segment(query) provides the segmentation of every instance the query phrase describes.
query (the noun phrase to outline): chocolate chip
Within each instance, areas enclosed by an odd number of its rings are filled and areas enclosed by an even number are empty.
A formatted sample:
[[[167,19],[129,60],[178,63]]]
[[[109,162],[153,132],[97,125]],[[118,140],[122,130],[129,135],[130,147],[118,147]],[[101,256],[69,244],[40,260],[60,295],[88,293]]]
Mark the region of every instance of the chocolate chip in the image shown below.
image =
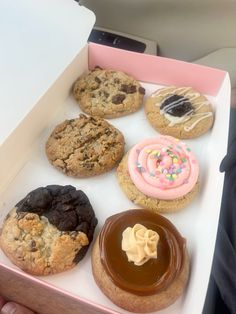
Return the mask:
[[[36,246],[36,244],[35,240],[31,240],[30,244],[31,248],[35,248]]]
[[[87,170],[92,170],[94,166],[93,164],[89,163],[84,163],[83,167],[84,166]]]
[[[36,242],[33,240],[31,240],[30,245],[30,250],[31,252],[35,252],[39,249],[36,248]]]
[[[105,132],[105,134],[109,136],[109,134],[110,136],[112,132],[108,129],[106,129]]]
[[[78,233],[76,231],[72,231],[70,234],[70,236],[73,240],[76,239]]]
[[[165,113],[167,113],[173,116],[180,117],[191,113],[194,109],[189,99],[183,96],[174,94],[175,95],[171,95],[164,100],[161,104],[160,109]]]
[[[112,103],[117,104],[121,104],[126,97],[124,94],[117,94],[113,96],[112,99]]]
[[[26,212],[17,212],[17,219],[20,220],[24,218],[28,213]]]
[[[143,87],[139,87],[138,91],[140,92],[138,93],[145,95],[145,89]]]
[[[73,261],[74,263],[78,263],[82,260],[86,253],[88,249],[88,246],[83,246],[85,247],[82,247],[76,255]]]
[[[96,76],[95,79],[96,82],[100,84],[101,83],[101,79],[100,81],[99,77]]]
[[[128,94],[131,94],[136,92],[137,90],[136,86],[134,85],[132,85],[122,84],[120,88],[120,91],[124,92]]]
[[[97,64],[94,69],[91,71],[101,70],[103,69],[99,66]]]
[[[109,95],[110,94],[105,91],[103,91],[103,94],[107,99]]]
[[[114,79],[114,83],[119,84],[120,83],[120,79],[116,78]]]

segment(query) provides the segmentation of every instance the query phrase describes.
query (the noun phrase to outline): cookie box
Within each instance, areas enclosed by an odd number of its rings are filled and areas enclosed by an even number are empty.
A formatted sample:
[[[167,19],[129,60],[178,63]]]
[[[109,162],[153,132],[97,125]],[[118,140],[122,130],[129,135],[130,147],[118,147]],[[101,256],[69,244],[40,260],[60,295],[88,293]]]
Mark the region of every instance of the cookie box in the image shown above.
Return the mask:
[[[21,51],[14,61],[7,59],[9,66],[13,61],[15,66],[10,69],[13,85],[9,75],[5,77],[9,94],[1,97],[1,102],[11,100],[11,104],[0,108],[1,130],[0,145],[0,227],[10,209],[32,189],[50,184],[72,185],[86,193],[90,200],[99,221],[95,234],[95,238],[106,218],[112,214],[136,207],[123,194],[117,182],[115,170],[100,176],[84,179],[78,179],[66,176],[52,167],[47,160],[45,153],[45,143],[55,125],[66,119],[77,117],[81,111],[71,95],[71,88],[75,80],[83,73],[97,66],[125,71],[138,79],[146,90],[146,98],[159,87],[171,85],[182,86],[190,86],[207,96],[212,102],[215,112],[214,126],[208,133],[196,139],[186,141],[198,158],[200,165],[200,193],[192,204],[178,213],[165,215],[178,229],[186,239],[191,262],[191,270],[187,288],[183,296],[169,308],[158,312],[162,314],[167,313],[201,313],[206,295],[213,255],[220,208],[224,176],[219,171],[219,165],[226,152],[227,145],[230,99],[230,83],[228,74],[224,71],[175,60],[120,50],[95,44],[87,44],[86,39],[94,22],[94,14],[74,2],[60,0],[55,7],[55,1],[37,3],[37,9],[30,1],[23,0],[9,4],[10,8],[6,7],[6,1],[1,2],[6,13],[13,9],[13,13],[25,27],[25,32],[20,38],[27,38],[27,46],[31,51]],[[31,276],[18,269],[0,250],[0,294],[12,300],[22,303],[40,313],[48,314],[61,313],[129,313],[115,305],[104,296],[94,282],[91,269],[91,247],[83,260],[71,270],[59,274],[42,277]],[[121,130],[124,135],[126,143],[126,151],[138,141],[158,134],[149,124],[142,109],[128,116],[110,120],[112,124]],[[38,41],[34,40],[34,31],[37,31]],[[22,48],[21,43],[14,42]],[[22,82],[19,76],[22,71]],[[10,19],[4,25],[9,25]],[[27,58],[22,58],[24,52]]]

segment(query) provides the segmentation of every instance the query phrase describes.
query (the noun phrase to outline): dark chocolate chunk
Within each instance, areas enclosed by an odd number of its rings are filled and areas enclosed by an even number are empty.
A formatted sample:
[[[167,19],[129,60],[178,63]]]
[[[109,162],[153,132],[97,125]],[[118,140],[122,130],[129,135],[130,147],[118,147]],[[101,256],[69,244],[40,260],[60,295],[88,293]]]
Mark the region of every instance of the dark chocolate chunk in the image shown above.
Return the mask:
[[[18,220],[28,213],[33,213],[47,217],[50,223],[57,227],[57,229],[61,231],[74,232],[80,231],[86,233],[90,244],[92,240],[95,228],[97,224],[97,218],[96,218],[92,207],[86,195],[80,190],[76,190],[75,187],[69,185],[65,186],[55,185],[50,185],[45,187],[41,187],[31,192],[21,201],[16,206],[17,208]],[[78,253],[80,257],[76,257],[76,261],[81,259],[85,254],[89,246],[88,246],[82,248],[82,252]],[[31,245],[32,251],[36,249],[31,241]]]
[[[27,214],[27,212],[17,212],[17,219],[19,220],[24,218]]]
[[[115,78],[114,81],[114,83],[119,84],[120,83],[120,79],[119,78]]]
[[[117,94],[113,96],[112,99],[112,103],[117,104],[121,104],[126,97],[124,94]]]
[[[44,213],[43,216],[46,216],[51,224],[55,225],[59,231],[70,231],[75,229],[77,225],[77,216],[76,212],[72,210],[67,212],[59,211],[60,210],[55,210],[53,211],[49,211]]]
[[[122,84],[120,88],[120,91],[124,92],[128,94],[131,94],[136,92],[137,90],[136,86],[134,85]]]
[[[140,92],[138,93],[145,95],[145,89],[143,87],[139,87],[138,91]]]
[[[78,252],[75,257],[73,261],[73,262],[77,264],[78,263],[81,261],[86,254],[88,249],[88,246],[83,246]]]
[[[186,97],[174,94],[165,99],[161,104],[160,109],[165,113],[167,113],[173,116],[180,117],[187,115],[193,112],[195,110],[194,109],[191,103],[187,97],[186,99]]]
[[[31,240],[30,245],[30,250],[31,252],[35,252],[39,249],[36,248],[36,244],[35,240]]]
[[[88,239],[92,241],[93,237],[93,231],[95,228],[97,224],[97,219],[94,215],[91,220],[91,224],[89,229],[87,229],[85,229],[89,226],[83,223],[79,226],[77,228],[78,231],[81,231],[87,234]],[[77,254],[74,259],[74,262],[77,263],[84,257],[88,249],[88,246],[85,246],[81,248]],[[84,231],[86,230],[86,232]]]
[[[39,215],[43,212],[44,208],[49,207],[52,201],[52,197],[50,193],[47,189],[41,187],[33,191],[33,193],[29,193],[22,201],[15,205],[17,206],[15,207],[22,208],[23,206],[24,210],[18,210],[21,211],[35,213],[39,214]]]
[[[100,81],[99,77],[96,76],[95,79],[96,82],[100,84],[101,83],[101,79]]]
[[[36,249],[37,251],[36,244],[35,240],[31,240],[30,245],[31,251]]]
[[[96,65],[92,71],[101,70],[103,69],[99,66],[97,65]]]

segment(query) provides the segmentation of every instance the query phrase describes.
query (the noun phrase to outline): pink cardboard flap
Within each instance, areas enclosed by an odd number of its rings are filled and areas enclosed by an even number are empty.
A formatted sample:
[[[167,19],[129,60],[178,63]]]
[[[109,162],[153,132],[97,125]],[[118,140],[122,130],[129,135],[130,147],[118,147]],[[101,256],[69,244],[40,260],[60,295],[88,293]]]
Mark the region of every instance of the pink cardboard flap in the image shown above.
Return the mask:
[[[138,80],[145,82],[163,85],[190,86],[202,93],[214,96],[217,95],[226,74],[224,71],[208,67],[176,60],[151,55],[147,55],[114,48],[96,44],[90,42],[89,47],[89,68],[92,69],[96,66],[124,71],[132,75]]]

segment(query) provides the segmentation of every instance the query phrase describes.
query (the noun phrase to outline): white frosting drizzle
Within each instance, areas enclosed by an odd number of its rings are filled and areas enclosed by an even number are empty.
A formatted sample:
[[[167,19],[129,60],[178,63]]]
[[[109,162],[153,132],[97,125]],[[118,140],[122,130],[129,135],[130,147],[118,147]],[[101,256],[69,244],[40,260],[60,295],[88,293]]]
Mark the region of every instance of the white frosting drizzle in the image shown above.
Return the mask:
[[[187,121],[191,118],[195,117],[199,117],[198,119],[194,121],[191,125],[183,127],[185,131],[188,132],[194,128],[199,122],[213,115],[213,114],[210,110],[209,112],[197,113],[200,109],[201,108],[206,105],[210,105],[210,102],[208,100],[195,102],[195,106],[197,106],[198,107],[194,109],[196,110],[191,110],[181,117],[179,117],[173,116],[165,112],[167,111],[171,108],[178,106],[181,101],[184,101],[180,99],[175,101],[174,101],[169,104],[165,106],[165,110],[160,110],[160,114],[164,115],[166,119],[170,122],[168,126],[173,126]],[[151,97],[156,97],[160,95],[164,98],[167,96],[171,96],[175,94],[179,95],[181,96],[186,94],[187,92],[186,99],[187,97],[190,102],[192,102],[200,96],[201,96],[200,93],[196,92],[190,92],[191,88],[192,87],[179,87],[173,89],[173,87],[170,87],[165,89],[165,91],[157,91],[153,93]],[[157,106],[161,106],[161,104],[156,104]]]
[[[184,129],[187,133],[188,132],[194,128],[200,121],[208,117],[212,116],[212,112],[203,112],[205,113],[200,113],[193,115],[196,116],[202,116],[194,122],[194,123],[189,126],[185,126]]]

